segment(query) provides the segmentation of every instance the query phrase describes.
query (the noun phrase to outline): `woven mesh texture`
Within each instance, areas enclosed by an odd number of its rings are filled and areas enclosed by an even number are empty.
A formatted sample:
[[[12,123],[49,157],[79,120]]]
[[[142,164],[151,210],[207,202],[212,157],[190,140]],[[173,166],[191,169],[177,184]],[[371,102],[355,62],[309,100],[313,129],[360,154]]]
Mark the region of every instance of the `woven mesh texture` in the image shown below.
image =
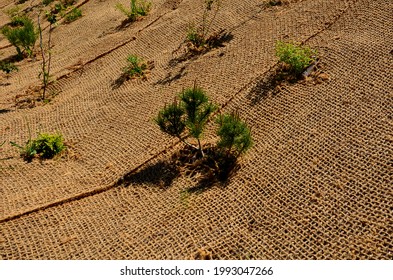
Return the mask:
[[[0,141],[23,143],[29,138],[28,126],[32,132],[61,131],[70,146],[67,156],[58,160],[23,162],[15,148],[7,144],[0,148],[0,259],[189,259],[202,258],[225,259],[393,259],[393,253],[393,60],[393,2],[384,0],[320,0],[286,1],[281,6],[269,7],[256,0],[225,0],[212,30],[229,30],[233,37],[221,47],[184,61],[173,63],[182,53],[182,44],[188,24],[201,18],[203,1],[157,0],[149,16],[121,29],[122,15],[114,9],[115,3],[129,1],[80,1],[83,17],[72,23],[59,25],[53,32],[53,76],[58,80],[49,90],[57,94],[50,104],[27,109],[15,108],[15,96],[40,83],[37,74],[42,60],[17,62],[20,71],[7,76],[1,73],[0,102]],[[240,162],[240,168],[225,185],[202,182],[199,177],[176,172],[170,157],[182,148],[176,141],[162,134],[152,120],[159,110],[183,88],[192,85],[195,80],[226,113],[237,110],[252,128],[254,146]],[[273,48],[277,40],[295,40],[318,50],[323,78],[282,85],[280,92],[270,91],[266,81],[277,62]],[[128,54],[135,54],[155,63],[146,80],[136,79],[115,86]],[[0,53],[5,57],[16,53],[6,40],[0,38]],[[203,139],[203,143],[215,143],[212,123]],[[13,6],[12,1],[3,1],[2,10]],[[8,19],[2,15],[0,25],[4,25]]]

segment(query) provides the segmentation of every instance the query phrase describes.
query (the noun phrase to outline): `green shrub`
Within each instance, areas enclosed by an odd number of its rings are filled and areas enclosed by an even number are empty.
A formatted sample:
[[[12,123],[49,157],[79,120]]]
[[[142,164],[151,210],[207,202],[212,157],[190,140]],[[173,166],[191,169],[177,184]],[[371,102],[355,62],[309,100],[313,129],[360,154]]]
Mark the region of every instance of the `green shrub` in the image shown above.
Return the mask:
[[[72,22],[81,17],[82,17],[82,11],[76,7],[72,9],[65,17],[65,21],[68,23]]]
[[[135,55],[129,55],[127,58],[127,66],[123,68],[123,74],[127,76],[129,78],[136,76],[144,76],[145,72],[147,69],[147,65],[142,59]]]
[[[230,153],[235,152],[239,155],[246,152],[252,145],[251,131],[247,124],[241,120],[238,114],[234,113],[219,116],[217,120],[219,127],[217,134],[220,138],[217,144],[219,148],[226,150],[226,154],[232,154]]]
[[[18,71],[18,70],[17,66],[14,66],[16,65],[10,62],[2,61],[0,61],[0,70],[8,74],[12,72],[13,71]]]
[[[26,142],[25,146],[21,146],[15,143],[16,142],[11,142],[11,145],[15,146],[21,150],[21,155],[25,160],[30,162],[35,156],[39,157],[43,159],[48,159],[52,158],[56,155],[65,150],[64,139],[62,135],[58,134],[40,133],[36,139],[30,139]]]
[[[121,12],[126,15],[128,20],[133,22],[134,21],[140,16],[146,16],[149,12],[151,8],[151,2],[150,2],[143,0],[130,0],[130,7],[129,9],[125,7],[121,3],[117,3],[115,7],[115,8]]]
[[[33,50],[35,43],[38,37],[35,27],[32,20],[26,17],[21,17],[17,20],[19,22],[17,27],[11,27],[7,25],[2,28],[1,32],[16,49],[19,57],[23,57],[25,53],[26,54],[31,57],[33,54],[32,50]]]
[[[307,47],[303,47],[297,44],[293,43],[286,43],[279,40],[276,45],[276,56],[279,57],[280,62],[284,62],[295,75],[300,75],[315,59],[317,52]]]

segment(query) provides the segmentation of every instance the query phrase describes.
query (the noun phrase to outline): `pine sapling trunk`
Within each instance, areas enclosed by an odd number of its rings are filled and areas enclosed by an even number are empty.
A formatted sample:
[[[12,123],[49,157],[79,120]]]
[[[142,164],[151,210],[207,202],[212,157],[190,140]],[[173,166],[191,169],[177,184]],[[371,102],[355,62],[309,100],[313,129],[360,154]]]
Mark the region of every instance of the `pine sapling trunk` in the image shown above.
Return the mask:
[[[203,158],[204,156],[204,154],[201,143],[199,137],[197,140],[198,142],[199,150],[202,156]]]

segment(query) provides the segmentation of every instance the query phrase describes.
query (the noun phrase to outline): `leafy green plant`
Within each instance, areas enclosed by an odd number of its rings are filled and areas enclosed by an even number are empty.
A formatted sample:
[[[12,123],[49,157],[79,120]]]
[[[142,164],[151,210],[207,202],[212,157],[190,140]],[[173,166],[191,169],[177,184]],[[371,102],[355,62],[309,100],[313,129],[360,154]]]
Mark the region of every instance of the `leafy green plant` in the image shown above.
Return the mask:
[[[65,17],[65,22],[68,23],[72,22],[81,17],[82,17],[82,11],[76,7],[72,9]]]
[[[246,152],[252,145],[251,131],[245,122],[242,121],[237,113],[221,115],[217,118],[217,122],[219,126],[217,134],[220,138],[217,144],[218,147],[226,151],[227,156],[232,153],[239,155]]]
[[[14,64],[10,62],[4,61],[0,61],[0,70],[1,70],[6,73],[8,74],[14,71],[18,71],[18,67]]]
[[[21,58],[26,54],[31,57],[33,54],[33,49],[38,36],[33,22],[30,18],[22,17],[17,20],[20,20],[20,26],[15,27],[11,27],[7,25],[2,28],[1,32],[16,49],[18,54],[18,57]]]
[[[127,66],[123,68],[123,74],[127,76],[129,78],[131,78],[135,76],[144,76],[145,72],[147,69],[147,65],[142,59],[135,55],[129,55],[127,58]]]
[[[151,8],[151,2],[143,0],[130,0],[130,8],[126,8],[125,6],[120,3],[116,4],[115,8],[127,16],[127,19],[132,22],[138,20],[136,19],[140,16],[146,16],[149,12]]]
[[[307,67],[315,61],[317,53],[318,52],[307,47],[303,47],[298,44],[292,43],[286,43],[279,40],[276,45],[276,56],[279,57],[279,61],[284,63],[289,67],[290,71],[296,75],[300,75]]]
[[[48,159],[52,158],[56,155],[65,150],[64,139],[62,135],[57,133],[53,134],[45,133],[40,133],[36,139],[31,139],[31,134],[29,139],[24,146],[19,145],[14,142],[10,144],[20,149],[21,155],[26,161],[30,162],[34,157],[38,157],[44,159]]]

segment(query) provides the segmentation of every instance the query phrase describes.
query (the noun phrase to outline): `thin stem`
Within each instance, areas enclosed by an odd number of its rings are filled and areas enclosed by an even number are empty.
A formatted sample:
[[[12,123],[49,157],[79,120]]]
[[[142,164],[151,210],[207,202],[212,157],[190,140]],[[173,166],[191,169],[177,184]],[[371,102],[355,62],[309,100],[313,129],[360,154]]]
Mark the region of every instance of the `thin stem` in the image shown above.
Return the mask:
[[[51,43],[52,27],[52,23],[50,23],[49,31],[48,44],[48,62],[47,71],[47,75],[46,86],[49,82],[50,75],[51,61],[52,54],[51,49]]]
[[[199,138],[197,139],[199,147],[199,151],[201,152],[202,157],[204,157],[204,154],[201,143]]]
[[[38,16],[38,24],[40,40],[40,45],[41,53],[43,61],[42,64],[42,68],[43,82],[44,86],[42,99],[45,100],[46,86],[46,61],[45,54],[43,46],[42,31],[40,21],[40,13]]]
[[[186,140],[179,137],[179,138],[182,142],[188,146],[193,148],[197,150],[199,150],[198,147],[195,146],[186,141]]]

